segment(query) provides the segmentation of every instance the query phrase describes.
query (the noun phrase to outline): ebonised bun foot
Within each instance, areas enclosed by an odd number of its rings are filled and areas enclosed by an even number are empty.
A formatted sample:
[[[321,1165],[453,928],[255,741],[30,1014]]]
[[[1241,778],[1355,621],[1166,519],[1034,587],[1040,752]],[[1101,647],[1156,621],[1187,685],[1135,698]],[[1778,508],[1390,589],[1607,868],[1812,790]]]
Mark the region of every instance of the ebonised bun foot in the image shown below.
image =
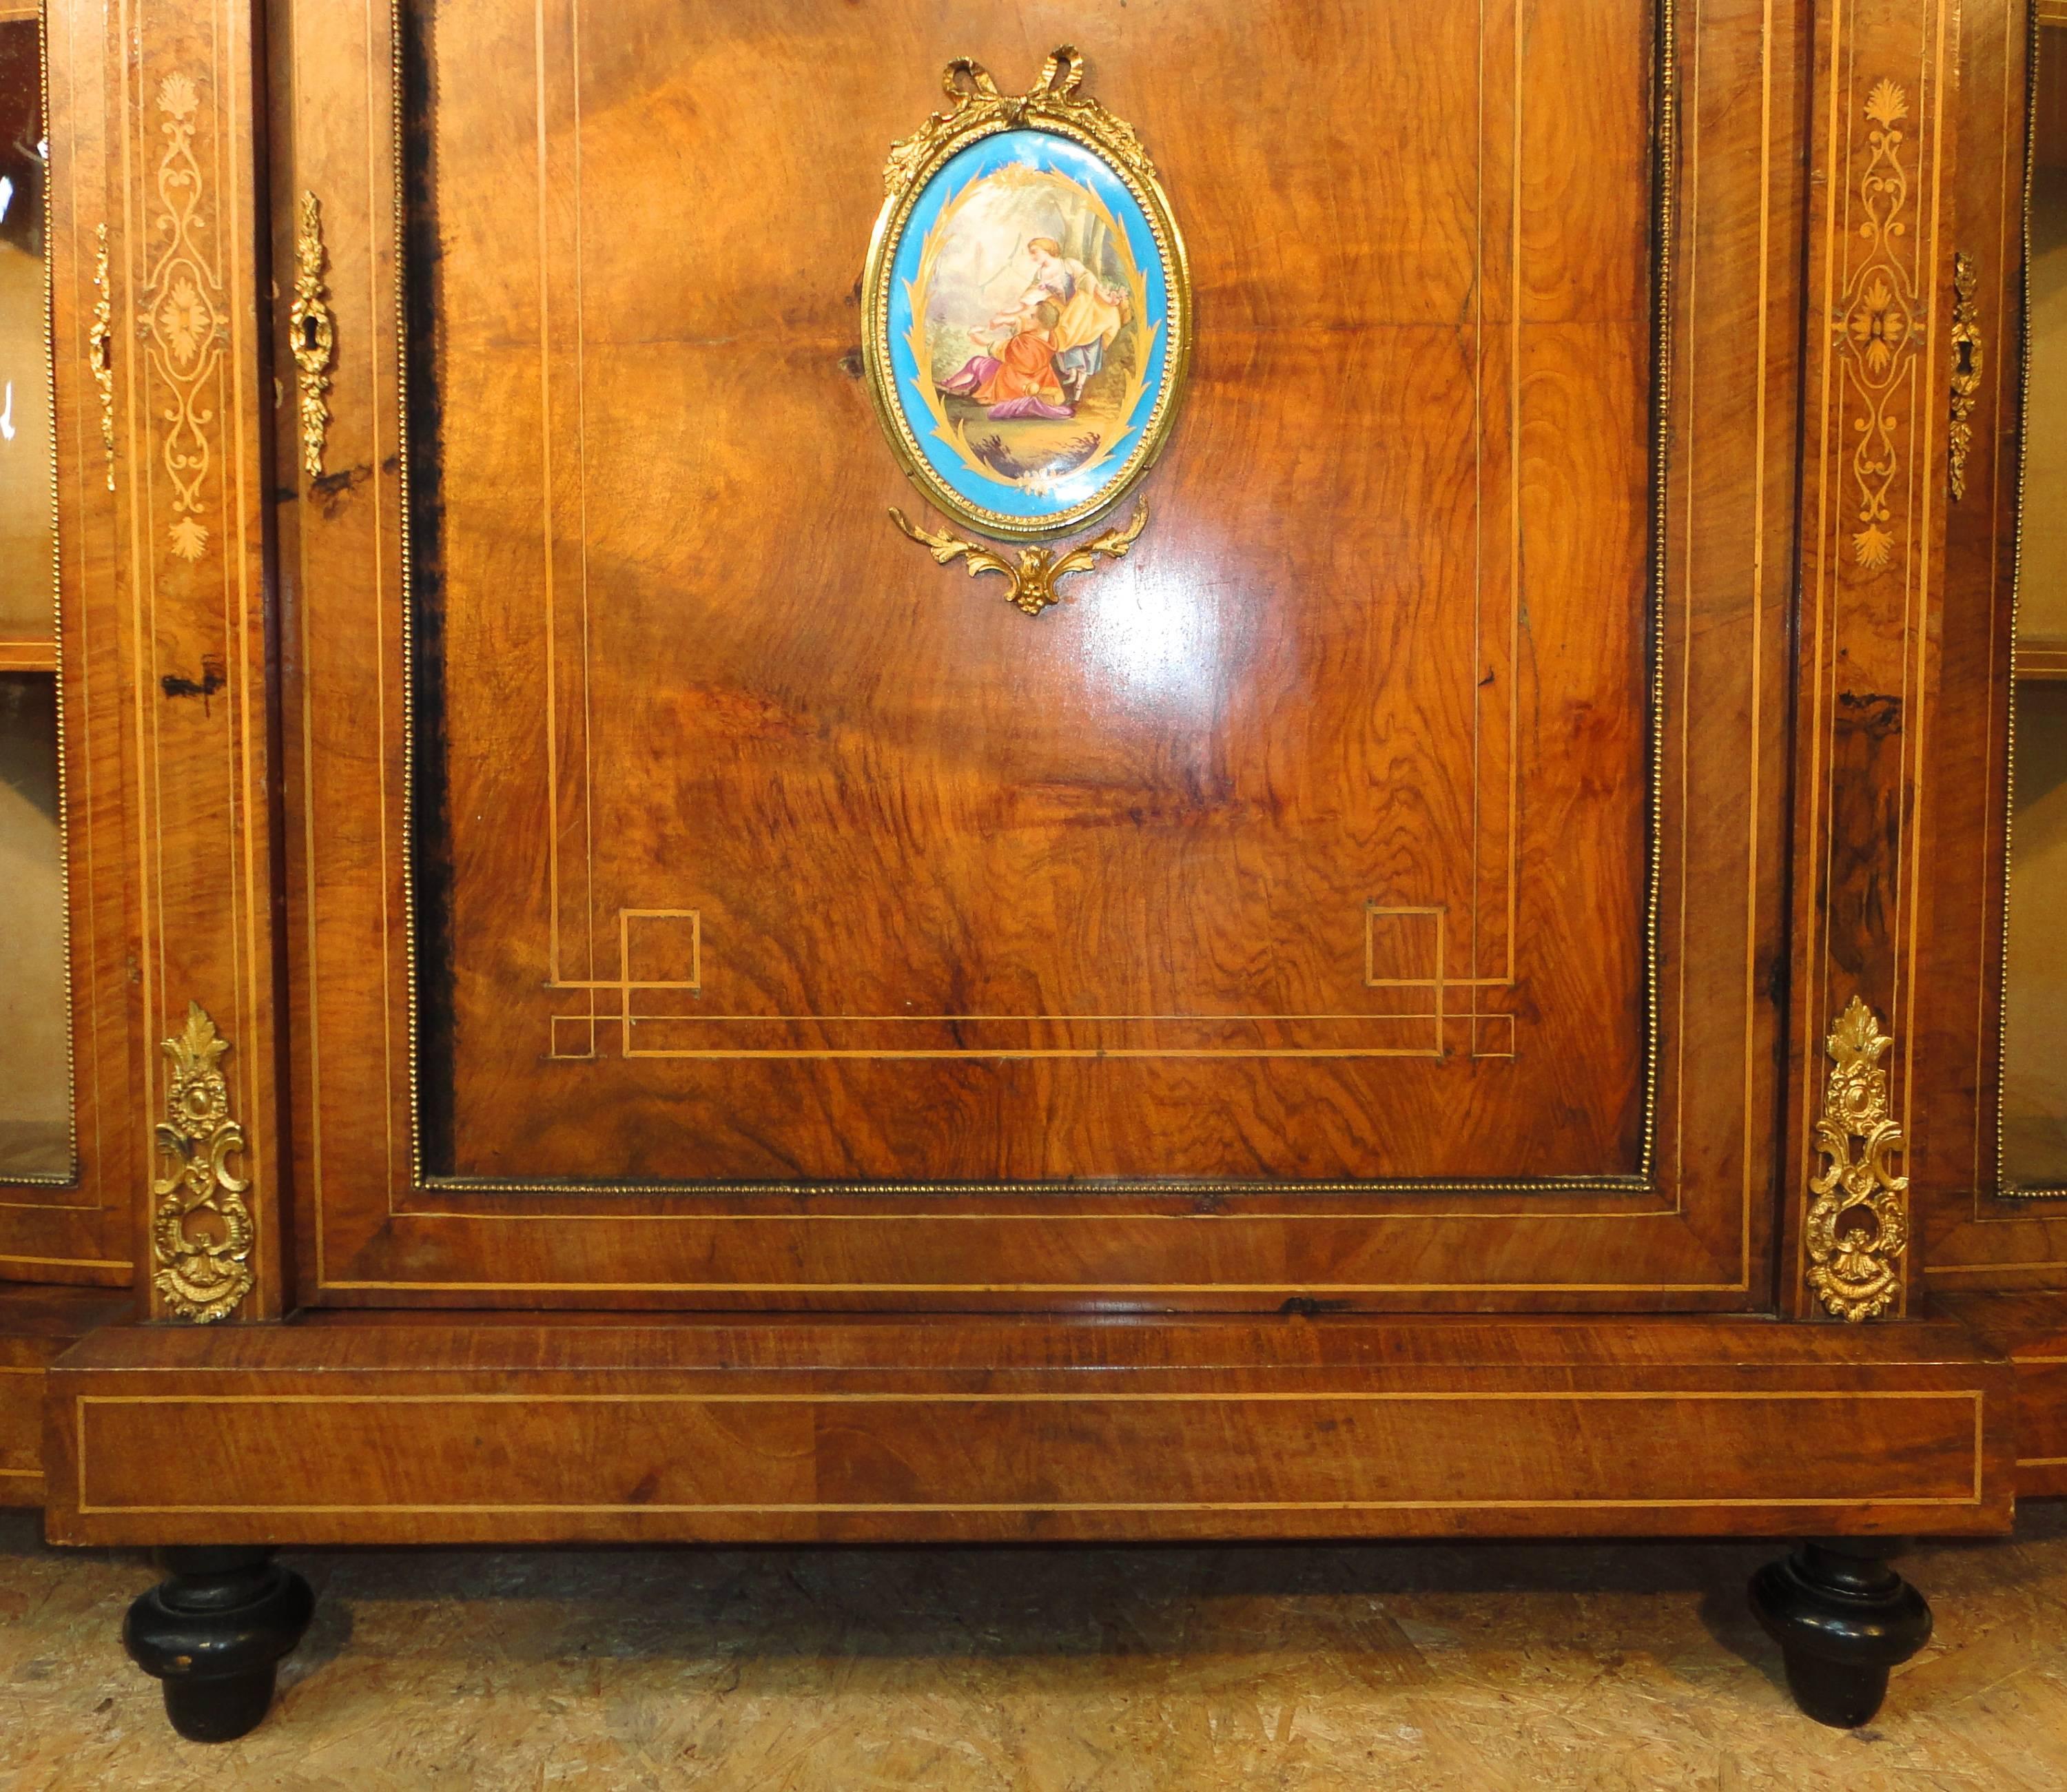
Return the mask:
[[[1886,1564],[1894,1547],[1890,1539],[1858,1538],[1805,1541],[1786,1558],[1767,1564],[1752,1576],[1748,1591],[1753,1612],[1783,1652],[1789,1686],[1800,1708],[1817,1721],[1837,1727],[1857,1728],[1874,1717],[1885,1698],[1890,1669],[1919,1652],[1931,1635],[1932,1615],[1920,1593]]]
[[[162,1682],[166,1713],[177,1733],[192,1741],[218,1742],[233,1741],[254,1729],[265,1716],[274,1695],[277,1665],[298,1644],[313,1614],[313,1594],[305,1579],[273,1562],[271,1550],[255,1547],[187,1547],[164,1552],[170,1577],[134,1601],[124,1622],[123,1642],[132,1660]]]

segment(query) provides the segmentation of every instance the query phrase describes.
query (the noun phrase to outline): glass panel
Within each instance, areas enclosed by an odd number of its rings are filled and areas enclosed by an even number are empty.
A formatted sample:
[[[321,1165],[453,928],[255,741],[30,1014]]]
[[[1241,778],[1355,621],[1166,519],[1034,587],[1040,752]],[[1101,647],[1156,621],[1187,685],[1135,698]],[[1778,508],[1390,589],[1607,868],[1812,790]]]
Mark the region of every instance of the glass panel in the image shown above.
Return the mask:
[[[59,799],[59,737],[56,679],[49,671],[0,673],[0,1180],[68,1176],[72,1167],[63,836]],[[54,458],[44,264],[44,140],[39,24],[33,18],[0,20],[0,642],[50,644],[55,630],[51,494]]]
[[[2067,890],[2067,30],[2049,25],[2040,35],[2029,258],[2029,386],[2025,414],[2026,481],[2019,586],[2018,656],[2001,1173],[2004,1184],[2026,1188],[2067,1188],[2067,929],[2059,925],[2062,890]]]
[[[43,254],[45,143],[41,99],[40,26],[35,19],[0,20],[0,640],[50,640],[54,631],[52,551],[52,427]]]
[[[0,924],[0,1177],[66,1176],[71,1163],[62,840],[59,818],[55,680],[47,673],[0,673],[0,900],[6,917]]]

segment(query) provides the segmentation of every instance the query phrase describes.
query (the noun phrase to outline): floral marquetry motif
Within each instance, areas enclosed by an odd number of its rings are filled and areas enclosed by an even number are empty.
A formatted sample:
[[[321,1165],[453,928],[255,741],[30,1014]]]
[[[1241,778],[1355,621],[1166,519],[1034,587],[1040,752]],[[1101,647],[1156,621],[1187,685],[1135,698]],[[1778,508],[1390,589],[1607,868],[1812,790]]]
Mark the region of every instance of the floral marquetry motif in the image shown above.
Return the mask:
[[[210,221],[204,214],[204,173],[195,146],[201,94],[189,76],[177,72],[161,79],[155,92],[164,143],[154,179],[158,205],[137,324],[139,335],[148,343],[150,369],[168,391],[154,407],[154,422],[164,425],[158,453],[172,489],[167,536],[173,551],[183,560],[198,561],[209,548],[203,493],[213,459],[210,431],[218,418],[209,394],[229,335],[228,316],[221,302],[221,285],[205,238]]]
[[[112,493],[116,490],[112,303],[107,224],[104,221],[96,226],[93,286],[95,296],[88,334],[89,368],[96,387],[99,408],[99,429],[105,465],[106,490]]]
[[[1885,78],[1874,84],[1864,104],[1868,156],[1857,185],[1858,234],[1867,246],[1865,258],[1853,271],[1835,321],[1836,343],[1845,356],[1848,378],[1862,407],[1852,419],[1854,506],[1858,526],[1852,534],[1853,556],[1862,570],[1878,573],[1893,563],[1896,545],[1890,498],[1901,473],[1898,392],[1907,380],[1922,323],[1915,306],[1913,256],[1902,253],[1910,234],[1910,179],[1903,161],[1909,107],[1906,90]]]
[[[1895,1306],[1902,1290],[1900,1265],[1907,1241],[1907,1177],[1894,1174],[1889,1160],[1903,1149],[1903,1128],[1889,1113],[1887,1073],[1881,1061],[1892,1043],[1867,1004],[1854,995],[1826,1042],[1832,1067],[1826,1082],[1824,1112],[1816,1123],[1815,1141],[1825,1167],[1809,1184],[1814,1198],[1805,1221],[1809,1284],[1829,1314],[1853,1323],[1883,1315]]]
[[[200,1004],[190,1002],[184,1030],[161,1042],[173,1071],[166,1095],[166,1118],[156,1127],[156,1147],[165,1172],[153,1180],[153,1284],[171,1314],[204,1323],[227,1317],[254,1286],[249,1261],[253,1240],[251,1217],[243,1197],[250,1185],[229,1166],[245,1150],[244,1129],[229,1114],[229,1090],[219,1063],[229,1047]]]

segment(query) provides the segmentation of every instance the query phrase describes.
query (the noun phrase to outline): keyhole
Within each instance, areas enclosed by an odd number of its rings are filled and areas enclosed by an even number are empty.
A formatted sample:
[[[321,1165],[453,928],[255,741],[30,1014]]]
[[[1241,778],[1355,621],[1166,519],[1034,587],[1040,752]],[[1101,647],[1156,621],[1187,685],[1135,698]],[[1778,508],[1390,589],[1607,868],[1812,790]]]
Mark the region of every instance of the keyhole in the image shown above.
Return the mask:
[[[313,353],[319,349],[319,327],[315,317],[305,315],[302,321],[303,343],[305,351]]]
[[[1962,376],[1971,376],[1974,371],[1973,362],[1973,347],[1972,343],[1962,342],[1958,344],[1958,371]]]

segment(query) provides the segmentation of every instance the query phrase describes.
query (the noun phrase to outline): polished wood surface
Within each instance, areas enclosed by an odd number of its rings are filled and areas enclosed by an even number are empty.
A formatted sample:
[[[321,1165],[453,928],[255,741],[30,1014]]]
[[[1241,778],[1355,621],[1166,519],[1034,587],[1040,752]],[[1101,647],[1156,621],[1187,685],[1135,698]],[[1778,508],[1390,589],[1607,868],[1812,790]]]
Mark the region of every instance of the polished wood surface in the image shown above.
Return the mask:
[[[1783,140],[1799,82],[1790,21],[1748,2],[1711,8],[1681,98],[1687,167],[1675,192],[1672,439],[1656,815],[1647,756],[1655,59],[1649,8],[1540,7],[1517,59],[1510,14],[1404,39],[1375,18],[1335,43],[1315,86],[1302,7],[1155,25],[1120,8],[912,15],[902,79],[843,44],[886,28],[797,6],[652,24],[637,8],[571,29],[485,8],[428,33],[405,123],[428,361],[413,373],[420,636],[435,661],[413,718],[437,767],[416,811],[426,1050],[410,1062],[393,229],[388,10],[294,12],[279,32],[281,190],[321,193],[339,343],[328,473],[282,510],[290,860],[305,1290],[323,1301],[936,1302],[1194,1301],[1755,1305],[1774,1086],[1786,588],[1766,577],[1791,529],[1800,187]],[[1156,520],[1138,551],[1034,624],[926,563],[881,514],[904,490],[845,364],[859,323],[848,298],[887,142],[924,116],[936,63],[973,47],[1002,67],[1055,32],[1098,41],[1103,99],[1145,132],[1195,242],[1202,332],[1190,408],[1148,492]],[[625,1056],[613,1002],[627,941],[679,1018],[636,1037],[754,1039],[753,1050],[948,1051],[947,1058]],[[1655,1136],[1643,1163],[1644,868],[1659,847]],[[1263,103],[1295,67],[1313,116],[1355,121],[1356,157]],[[752,136],[684,211],[678,161],[717,130]],[[413,1088],[428,1168],[518,1179],[525,1194],[412,1179]],[[771,1193],[583,1193],[645,1180],[772,1183]],[[1533,1185],[1443,1197],[1383,1184],[1476,1177]],[[1615,99],[1583,141],[1565,103],[1578,83]],[[1098,1195],[908,1186],[1106,1181]],[[1161,1178],[1288,1187],[1163,1193]]]
[[[1984,1350],[2008,1359],[2015,1370],[2017,1410],[2016,1431],[2017,1490],[2020,1497],[2054,1497],[2067,1495],[2067,1292],[1987,1293],[1941,1295],[1937,1309],[1967,1327]]]
[[[1919,967],[1927,940],[1933,875],[1924,770],[1935,750],[1936,620],[1943,603],[1951,210],[1944,186],[1956,132],[1951,100],[1959,51],[1956,8],[1942,0],[1822,0],[1817,8],[1817,97],[1809,124],[1813,199],[1807,230],[1810,315],[1831,323],[1807,331],[1801,585],[1786,1212],[1781,1253],[1782,1309],[1821,1318],[1824,1306],[1809,1285],[1811,1181],[1828,1167],[1815,1130],[1825,1107],[1832,1029],[1853,999],[1865,1002],[1894,1042],[1885,1058],[1891,1117],[1907,1140],[1916,1134]],[[1915,1264],[1905,1250],[1896,1315],[1907,1310]]]
[[[151,1265],[149,1177],[165,1172],[152,1147],[173,1080],[164,1047],[197,1002],[227,1039],[228,1109],[243,1135],[232,1172],[245,1180],[255,1285],[238,1316],[262,1320],[282,1310],[286,1130],[279,1111],[279,954],[275,932],[273,624],[266,533],[271,383],[262,376],[258,310],[267,265],[257,197],[262,157],[253,10],[240,0],[132,0],[115,16],[85,2],[62,8],[99,75],[95,93],[107,167],[116,447],[112,554],[89,589],[94,622],[115,630],[123,707],[109,721],[130,758],[125,789],[112,792],[134,888],[125,974],[135,1079],[120,1119],[137,1146],[130,1213],[140,1261]],[[90,392],[81,388],[72,461],[79,477],[106,479]],[[114,888],[112,867],[91,874],[96,888]],[[72,367],[88,386],[83,338]]]
[[[0,1287],[0,1506],[37,1506],[44,1504],[43,1441],[45,1419],[45,1372],[49,1364],[97,1327],[116,1324],[129,1315],[132,1302],[128,1294],[71,1287],[13,1285]]]
[[[48,1372],[44,1447],[54,1536],[102,1543],[2001,1532],[2020,1472],[2049,1469],[2045,1347],[1932,1321],[1817,1325],[1801,1276],[1824,1037],[1854,994],[1890,1025],[1898,1122],[1923,1136],[1937,718],[1980,661],[1939,637],[1959,555],[1939,494],[1950,249],[1964,201],[1955,76],[1996,65],[1947,0],[1714,0],[1682,27],[1670,83],[1652,7],[1545,0],[1404,23],[1371,9],[1320,39],[1316,7],[761,5],[457,9],[279,0],[258,42],[238,0],[127,0],[106,59],[118,315],[159,331],[165,268],[144,250],[166,155],[193,130],[222,315],[186,369],[140,352],[122,372],[111,579],[139,911],[130,1053],[144,1067],[190,996],[232,1036],[232,1107],[250,1132],[259,1288],[224,1327],[107,1327]],[[853,280],[886,147],[935,102],[930,71],[964,51],[1021,79],[1065,38],[1087,43],[1094,91],[1143,131],[1193,240],[1202,327],[1192,402],[1148,493],[1151,531],[1037,622],[916,553],[880,513],[908,502],[855,380]],[[303,472],[286,324],[303,194],[319,196],[337,344],[323,474]],[[183,484],[197,364],[214,398],[201,496]],[[1653,181],[1667,96],[1681,131],[1675,177]],[[164,1087],[147,1073],[128,1115],[144,1140]]]
[[[1932,1124],[1919,1168],[1917,1203],[1925,1229],[1926,1274],[1935,1288],[1962,1294],[1999,1288],[2041,1289],[2067,1283],[2067,1214],[2059,1200],[2004,1199],[1998,1127],[2006,831],[2010,758],[2007,713],[2019,477],[2018,352],[2022,327],[2027,35],[2021,7],[1988,7],[1969,25],[1970,71],[1960,164],[1960,240],[1979,259],[2001,377],[1984,386],[1977,425],[1972,498],[1948,514],[1948,578],[1944,640],[1947,751],[1933,784],[1943,872],[1937,882],[1929,991],[1937,1049],[1929,1069]],[[2059,168],[2067,148],[2056,98],[2034,144],[2043,167]],[[2058,495],[2035,485],[2023,494],[2040,528],[2058,507]],[[2049,26],[2037,45],[2041,63],[2067,58],[2067,39]],[[2047,929],[2050,917],[2037,907],[2018,916],[2020,926]],[[2041,613],[2050,599],[2041,591],[2031,601]]]
[[[58,595],[61,652],[49,656],[60,682],[68,880],[69,1034],[75,1166],[64,1186],[0,1183],[0,1280],[127,1286],[143,1237],[149,1120],[140,1091],[141,1020],[136,998],[136,831],[133,815],[128,676],[120,607],[112,597],[117,527],[99,429],[99,404],[87,360],[95,310],[97,229],[107,220],[107,43],[98,10],[56,0],[45,10],[51,152],[49,256],[57,439]]]
[[[1594,1320],[963,1321],[952,1327],[861,1321],[378,1323],[356,1315],[325,1323],[198,1332],[106,1329],[51,1373],[51,1534],[70,1542],[713,1539],[847,1540],[1452,1534],[1999,1532],[2009,1525],[2013,1481],[2010,1370],[1955,1327],[1919,1325],[1821,1333],[1753,1320]]]
[[[428,196],[416,241],[435,245],[436,356],[422,363],[418,607],[440,668],[421,683],[425,1158],[432,1173],[517,1180],[1057,1181],[1173,1176],[1281,1182],[1634,1172],[1641,1117],[1652,7],[1538,0],[1526,46],[1464,9],[1409,35],[1378,14],[1335,30],[1316,64],[1306,6],[1191,7],[1182,27],[1112,4],[1070,9],[1105,101],[1142,130],[1195,234],[1200,332],[1188,405],[1148,496],[1154,531],[1035,625],[913,552],[885,516],[911,499],[851,375],[852,268],[878,205],[883,146],[931,109],[939,64],[964,47],[1010,67],[1038,19],[913,5],[844,18],[814,0],[749,7],[647,0],[598,12],[489,6],[427,15]],[[1583,63],[1602,103],[1583,142],[1556,102]],[[1332,153],[1334,130],[1354,119],[1359,154]],[[1281,127],[1295,85],[1306,128]]]

